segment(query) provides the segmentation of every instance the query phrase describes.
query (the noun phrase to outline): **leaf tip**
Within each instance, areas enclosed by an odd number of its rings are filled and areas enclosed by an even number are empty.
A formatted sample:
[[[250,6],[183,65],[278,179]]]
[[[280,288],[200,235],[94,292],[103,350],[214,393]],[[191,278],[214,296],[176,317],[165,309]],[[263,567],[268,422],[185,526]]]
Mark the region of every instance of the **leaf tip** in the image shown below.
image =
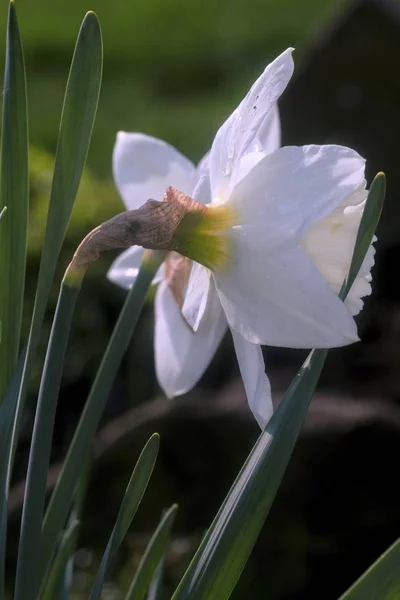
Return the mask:
[[[11,22],[16,22],[17,20],[16,8],[16,4],[15,0],[9,0],[9,7],[8,11]]]
[[[90,10],[85,14],[84,21],[91,20],[96,23],[99,24],[99,20],[96,13],[94,11]]]
[[[386,184],[386,176],[384,172],[381,171],[377,173],[374,178],[371,185],[379,183],[380,184],[385,186]]]
[[[380,194],[382,204],[386,193],[386,176],[384,172],[380,171],[375,176],[371,184],[370,189],[370,190],[374,188],[376,191],[377,189]]]
[[[15,0],[9,0],[9,17],[15,18],[16,14],[15,5]]]

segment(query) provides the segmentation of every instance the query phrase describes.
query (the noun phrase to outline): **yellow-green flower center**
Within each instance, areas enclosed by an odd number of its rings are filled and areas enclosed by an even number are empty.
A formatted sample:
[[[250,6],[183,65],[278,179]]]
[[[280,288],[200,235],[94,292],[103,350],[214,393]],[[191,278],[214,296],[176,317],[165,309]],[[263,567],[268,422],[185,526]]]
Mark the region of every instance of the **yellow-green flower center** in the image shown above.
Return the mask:
[[[232,239],[230,232],[231,228],[239,223],[237,216],[228,205],[201,205],[193,200],[190,209],[180,222],[174,235],[176,245],[174,249],[182,255],[186,256],[212,270],[226,269],[231,263],[233,254]]]

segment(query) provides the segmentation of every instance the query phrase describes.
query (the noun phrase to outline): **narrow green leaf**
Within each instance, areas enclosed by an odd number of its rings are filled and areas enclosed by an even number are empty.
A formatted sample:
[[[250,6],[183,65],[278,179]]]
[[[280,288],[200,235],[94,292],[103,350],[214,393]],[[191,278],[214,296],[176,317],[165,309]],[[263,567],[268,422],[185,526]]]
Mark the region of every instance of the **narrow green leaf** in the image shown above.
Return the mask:
[[[327,355],[327,350],[313,350],[310,354],[286,393],[278,409],[257,441],[182,579],[172,600],[224,600],[229,598],[252,550],[278,490],[300,431]],[[384,181],[379,174],[371,188],[361,222],[347,280],[341,293],[345,297],[363,261],[373,237],[382,207],[384,192]]]
[[[41,562],[40,573],[42,577],[47,570],[57,538],[65,523],[71,504],[73,491],[76,487],[83,462],[90,452],[92,441],[96,431],[117,371],[133,333],[153,278],[164,257],[163,253],[153,252],[150,259],[145,258],[134,285],[129,292],[102,360],[97,374],[56,485],[51,497],[45,516],[42,535]]]
[[[81,518],[90,474],[90,469],[92,462],[92,456],[90,456],[82,470],[75,494],[73,506],[68,519],[67,529],[70,527],[72,522],[75,521],[81,522]],[[66,564],[62,578],[58,600],[71,600],[71,590],[73,581],[74,559],[73,553],[75,552],[76,546],[78,539],[78,530],[77,530],[70,544],[70,557]]]
[[[163,585],[163,565],[164,561],[162,557],[155,571],[150,584],[146,600],[164,600]]]
[[[157,456],[159,447],[159,438],[158,434],[154,434],[148,441],[139,457],[127,487],[125,493],[114,528],[110,537],[104,554],[90,595],[89,600],[97,600],[100,598],[105,576],[109,565],[125,536],[145,492],[153,470]]]
[[[9,384],[18,360],[25,280],[28,214],[28,122],[25,69],[23,52],[14,3],[10,1],[8,14],[5,71],[3,98],[2,131],[0,173],[0,204],[1,216],[6,205],[8,209],[7,218],[0,229],[0,288],[1,292],[0,313],[0,321],[2,325],[2,342],[0,346],[0,403]]]
[[[144,553],[127,594],[125,600],[143,600],[145,597],[154,573],[162,558],[165,552],[173,522],[176,515],[177,505],[173,505],[163,516]]]
[[[286,393],[278,409],[257,441],[187,570],[172,599],[209,600],[222,600],[230,596],[250,554],[272,504],[284,474],[320,375],[328,351],[320,350],[311,353]]]
[[[2,210],[0,212],[0,221],[1,221],[6,212],[7,208],[5,205]],[[2,335],[2,325],[0,320],[0,343],[1,345]],[[1,261],[1,256],[0,259]]]
[[[56,152],[54,170],[46,228],[33,313],[28,341],[28,347],[19,397],[16,422],[13,437],[13,455],[18,440],[19,428],[26,395],[35,358],[45,312],[55,272],[57,261],[77,192],[88,150],[96,113],[101,83],[102,67],[102,42],[100,26],[95,14],[90,12],[84,17],[79,33],[72,61],[65,94]]]
[[[78,521],[74,520],[63,534],[61,541],[44,590],[40,596],[41,600],[57,600],[62,592],[63,578],[67,564],[74,551],[76,535],[78,529],[79,523]]]
[[[71,287],[63,282],[61,288],[54,318],[43,371],[41,381],[33,431],[30,451],[21,525],[16,576],[15,600],[35,600],[39,589],[38,568],[40,561],[40,556],[37,550],[40,542],[45,501],[47,474],[48,470],[56,409],[69,333],[76,301],[79,291],[79,287]]]
[[[391,547],[386,550],[370,568],[343,594],[339,600],[397,600],[400,596],[400,538]]]
[[[2,459],[0,462],[0,469],[4,468],[7,469],[7,464],[4,458],[7,454],[7,449],[8,445],[11,437],[13,421],[15,413],[18,395],[18,391],[22,375],[24,359],[25,359],[25,349],[24,351],[19,359],[13,378],[6,392],[4,401],[0,406],[0,455]]]
[[[375,232],[380,219],[386,192],[386,179],[384,173],[380,172],[375,177],[370,187],[366,204],[360,224],[355,244],[356,250],[354,254],[349,272],[340,292],[339,296],[344,299],[350,290],[355,280],[362,265],[365,256]]]
[[[6,392],[3,403],[0,406],[0,513],[0,598],[5,598],[5,566],[7,521],[8,495],[11,472],[10,467],[11,444],[13,428],[17,405],[18,396],[25,358],[26,347],[19,359],[17,367],[10,385]]]

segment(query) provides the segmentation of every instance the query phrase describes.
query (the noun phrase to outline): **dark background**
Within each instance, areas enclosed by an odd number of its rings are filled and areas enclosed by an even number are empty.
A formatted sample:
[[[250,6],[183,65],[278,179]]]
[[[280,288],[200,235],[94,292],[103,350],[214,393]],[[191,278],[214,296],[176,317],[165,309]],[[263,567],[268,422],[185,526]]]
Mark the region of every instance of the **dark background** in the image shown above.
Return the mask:
[[[75,38],[85,9],[95,9],[103,27],[105,59],[103,88],[87,167],[66,240],[43,334],[42,354],[36,369],[10,503],[12,523],[8,563],[12,572],[36,389],[60,279],[74,248],[90,229],[123,208],[111,180],[111,154],[117,130],[140,131],[166,139],[195,162],[205,153],[218,126],[233,109],[268,62],[288,46],[295,46],[296,73],[280,104],[284,144],[339,143],[350,145],[367,158],[369,182],[378,170],[387,172],[388,196],[380,229],[374,278],[374,292],[358,319],[363,343],[331,352],[306,424],[270,516],[233,597],[277,600],[334,599],[400,534],[398,459],[400,447],[400,290],[399,286],[400,228],[397,182],[400,124],[400,3],[383,1],[345,2],[306,0],[135,0],[95,0],[87,7],[81,1],[19,0],[17,6],[27,65],[31,142],[31,209],[25,331],[31,315],[63,93]],[[249,413],[229,336],[225,339],[215,359],[194,392],[168,403],[161,395],[154,377],[152,350],[153,312],[150,298],[114,386],[94,450],[94,461],[77,557],[74,600],[85,598],[91,575],[110,532],[128,478],[141,447],[153,430],[161,433],[161,450],[155,474],[108,586],[107,598],[118,600],[164,507],[178,501],[180,510],[166,564],[166,584],[171,591],[259,432]],[[52,486],[125,295],[104,278],[112,255],[100,260],[88,274],[79,299],[66,362],[57,418],[49,490]],[[303,352],[265,349],[265,357],[277,403],[304,357]],[[1,2],[0,31],[5,32],[6,2]]]

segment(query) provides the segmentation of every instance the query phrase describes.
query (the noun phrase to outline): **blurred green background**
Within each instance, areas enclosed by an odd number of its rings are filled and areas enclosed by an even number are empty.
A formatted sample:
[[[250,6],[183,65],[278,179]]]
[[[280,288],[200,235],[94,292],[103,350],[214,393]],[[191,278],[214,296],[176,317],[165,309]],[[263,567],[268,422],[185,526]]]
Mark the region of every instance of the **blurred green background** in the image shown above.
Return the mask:
[[[206,152],[218,127],[236,106],[265,65],[288,46],[296,47],[295,62],[299,64],[316,41],[340,19],[351,3],[337,0],[116,0],[93,0],[89,5],[79,0],[17,0],[16,4],[25,53],[28,84],[31,149],[31,208],[25,320],[25,333],[31,316],[63,95],[75,39],[85,11],[93,9],[102,24],[104,47],[104,76],[99,108],[86,169],[62,254],[45,325],[25,423],[10,506],[14,520],[9,547],[10,573],[14,560],[25,469],[40,370],[61,276],[76,246],[89,230],[123,208],[111,178],[111,154],[117,130],[139,131],[165,139],[195,162]],[[400,337],[399,299],[381,283],[395,279],[383,270],[377,281],[376,301],[360,318],[365,343],[332,355],[322,382],[324,391],[317,398],[283,486],[254,555],[241,580],[235,598],[286,600],[335,599],[393,539],[400,525],[389,459],[400,450],[398,402],[400,395],[397,354]],[[150,298],[113,389],[95,450],[95,461],[77,561],[76,599],[84,599],[93,567],[107,539],[127,478],[146,436],[156,430],[161,433],[161,453],[154,479],[105,597],[117,600],[164,506],[176,500],[181,507],[175,535],[167,561],[167,585],[171,590],[259,432],[246,407],[230,339],[226,339],[197,391],[169,404],[161,397],[154,377],[152,350],[152,310]],[[115,255],[104,256],[88,273],[77,306],[66,363],[56,423],[50,489],[75,426],[100,359],[126,293],[106,281],[105,272]],[[266,359],[277,399],[300,364],[303,353],[267,349]],[[1,2],[0,33],[4,40],[7,2]],[[365,394],[373,396],[372,403],[363,404]],[[0,49],[0,63],[4,63],[4,42]],[[399,265],[397,253],[390,264]],[[379,158],[379,141],[373,144]],[[321,139],[303,139],[301,144]]]
[[[339,9],[343,2],[310,0],[218,0],[170,0],[146,0],[110,2],[106,0],[94,0],[86,6],[81,0],[69,0],[65,2],[16,0],[26,57],[30,108],[31,141],[54,152],[63,92],[74,42],[80,22],[87,8],[96,11],[102,26],[104,43],[104,80],[97,119],[88,164],[101,179],[110,177],[110,158],[116,132],[120,129],[145,132],[166,139],[194,160],[202,156],[221,121],[228,115],[269,60],[290,45],[298,48],[297,61],[308,42]],[[6,5],[4,1],[0,28],[4,40]]]

